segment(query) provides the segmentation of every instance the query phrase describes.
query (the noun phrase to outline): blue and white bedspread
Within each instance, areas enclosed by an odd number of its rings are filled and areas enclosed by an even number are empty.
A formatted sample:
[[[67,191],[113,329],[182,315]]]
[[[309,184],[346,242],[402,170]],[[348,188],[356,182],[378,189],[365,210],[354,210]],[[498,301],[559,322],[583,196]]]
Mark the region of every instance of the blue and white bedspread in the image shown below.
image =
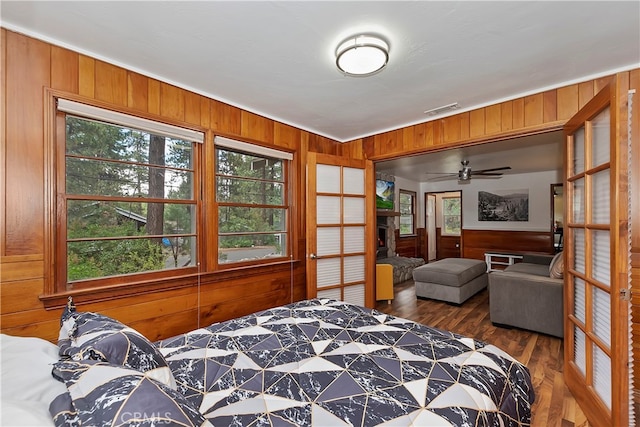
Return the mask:
[[[299,302],[216,324],[156,343],[174,375],[178,389],[214,426],[373,426],[377,425],[436,426],[529,426],[534,393],[528,369],[495,346],[365,308],[331,300],[314,299]]]

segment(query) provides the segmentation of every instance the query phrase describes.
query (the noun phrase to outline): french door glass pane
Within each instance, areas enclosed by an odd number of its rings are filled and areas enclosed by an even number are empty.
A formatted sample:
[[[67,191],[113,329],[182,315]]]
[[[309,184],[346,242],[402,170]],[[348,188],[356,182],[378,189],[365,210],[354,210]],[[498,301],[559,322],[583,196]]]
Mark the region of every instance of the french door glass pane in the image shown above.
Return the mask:
[[[365,193],[364,169],[353,168],[345,167],[343,170],[344,179],[343,182],[343,193],[347,194],[364,195]]]
[[[365,222],[365,199],[360,197],[344,197],[343,201],[344,207],[343,220],[345,224],[352,224],[356,223],[359,224]]]
[[[585,234],[584,229],[573,229],[574,243],[574,269],[580,273],[585,274]]]
[[[574,361],[579,370],[583,376],[586,376],[586,338],[584,333],[578,326],[574,326],[574,334],[575,338],[574,347]]]
[[[597,173],[592,176],[592,202],[591,207],[592,223],[601,224],[609,224],[610,220],[610,171],[608,168]]]
[[[593,323],[593,331],[609,348],[611,345],[611,323],[610,300],[610,294],[594,286],[592,287],[593,293],[592,303]]]
[[[605,352],[600,349],[597,345],[593,344],[593,354],[594,358],[593,363],[594,387],[597,393],[607,405],[607,408],[611,408],[611,361]]]
[[[319,193],[340,193],[340,167],[336,166],[321,164],[316,165],[317,178],[316,191]]]
[[[592,240],[592,277],[601,283],[610,286],[610,235],[608,230],[591,230]]]
[[[583,325],[586,324],[586,297],[585,282],[581,279],[574,277],[574,314],[576,317]]]
[[[317,255],[320,256],[331,255],[335,255],[340,253],[340,242],[341,244],[340,227],[323,227],[317,229]]]
[[[341,262],[340,258],[330,258],[326,259],[317,259],[317,287],[320,288],[340,284],[341,280]]]
[[[580,224],[584,223],[585,219],[585,181],[583,177],[573,182],[573,198],[572,202],[573,220],[574,223]]]
[[[580,127],[574,134],[573,147],[574,156],[573,163],[573,175],[577,175],[585,170],[585,158],[584,135],[584,127]]]
[[[317,196],[317,200],[316,219],[317,224],[336,224],[340,222],[340,197],[324,196]]]
[[[592,168],[610,161],[610,108],[608,107],[598,114],[592,121],[592,130],[593,134],[592,143]]]
[[[344,227],[344,234],[343,253],[360,253],[365,251],[365,228],[360,226],[361,227]]]

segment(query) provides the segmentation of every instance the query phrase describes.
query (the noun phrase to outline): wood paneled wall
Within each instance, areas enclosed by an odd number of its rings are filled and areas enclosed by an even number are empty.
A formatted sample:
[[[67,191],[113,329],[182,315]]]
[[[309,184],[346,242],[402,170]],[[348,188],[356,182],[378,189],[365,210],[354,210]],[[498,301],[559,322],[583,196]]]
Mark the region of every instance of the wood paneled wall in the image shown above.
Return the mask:
[[[611,76],[599,79],[572,85],[512,100],[401,129],[382,133],[349,143],[357,144],[361,141],[367,157],[374,161],[393,158],[410,154],[422,153],[495,140],[511,138],[521,135],[533,134],[559,128],[602,88],[610,81]]]
[[[395,229],[396,253],[400,256],[413,258],[418,257],[419,249],[419,241],[417,235],[407,236],[400,237],[399,229]]]
[[[305,250],[305,202],[306,180],[304,168],[308,151],[339,155],[342,149],[337,142],[252,113],[72,51],[10,31],[2,29],[1,103],[2,111],[0,198],[3,202],[0,225],[0,295],[2,332],[18,335],[33,335],[56,341],[61,309],[45,310],[39,298],[47,280],[47,245],[49,224],[53,219],[47,195],[53,190],[45,175],[44,163],[49,161],[45,149],[45,91],[51,89],[162,120],[199,127],[211,132],[293,151],[295,156],[292,172],[293,188],[293,212],[294,262],[236,272],[203,271],[190,286],[159,292],[151,292],[131,297],[86,303],[81,309],[103,312],[131,325],[156,340],[202,325],[305,298],[305,276],[304,264]],[[209,143],[204,151],[204,170],[213,170],[213,152]]]
[[[480,259],[484,260],[484,256],[485,252],[525,253],[538,253],[549,254],[553,253],[553,235],[549,232],[521,231],[497,230],[475,230],[463,229],[463,246],[462,253],[464,258]]]

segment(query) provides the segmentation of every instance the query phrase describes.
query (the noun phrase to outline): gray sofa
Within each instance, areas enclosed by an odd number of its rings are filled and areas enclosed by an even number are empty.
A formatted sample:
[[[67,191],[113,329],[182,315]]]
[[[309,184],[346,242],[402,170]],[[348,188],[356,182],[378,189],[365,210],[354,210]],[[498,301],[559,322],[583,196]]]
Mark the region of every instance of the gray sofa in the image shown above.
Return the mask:
[[[550,278],[550,265],[554,255],[523,255],[522,262],[511,265],[502,271],[492,271],[489,275],[490,320],[497,325],[512,326],[559,337],[563,337],[563,278]]]

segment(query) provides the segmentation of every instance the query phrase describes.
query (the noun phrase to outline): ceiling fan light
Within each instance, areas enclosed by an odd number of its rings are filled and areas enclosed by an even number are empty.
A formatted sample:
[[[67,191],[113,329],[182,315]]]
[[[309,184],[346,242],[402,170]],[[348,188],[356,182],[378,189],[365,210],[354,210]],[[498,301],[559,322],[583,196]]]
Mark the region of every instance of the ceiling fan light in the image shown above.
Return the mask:
[[[389,47],[387,42],[379,37],[368,35],[361,35],[350,38],[339,45],[336,51],[336,64],[339,70],[347,75],[354,76],[368,76],[378,72],[386,66],[389,58]]]

